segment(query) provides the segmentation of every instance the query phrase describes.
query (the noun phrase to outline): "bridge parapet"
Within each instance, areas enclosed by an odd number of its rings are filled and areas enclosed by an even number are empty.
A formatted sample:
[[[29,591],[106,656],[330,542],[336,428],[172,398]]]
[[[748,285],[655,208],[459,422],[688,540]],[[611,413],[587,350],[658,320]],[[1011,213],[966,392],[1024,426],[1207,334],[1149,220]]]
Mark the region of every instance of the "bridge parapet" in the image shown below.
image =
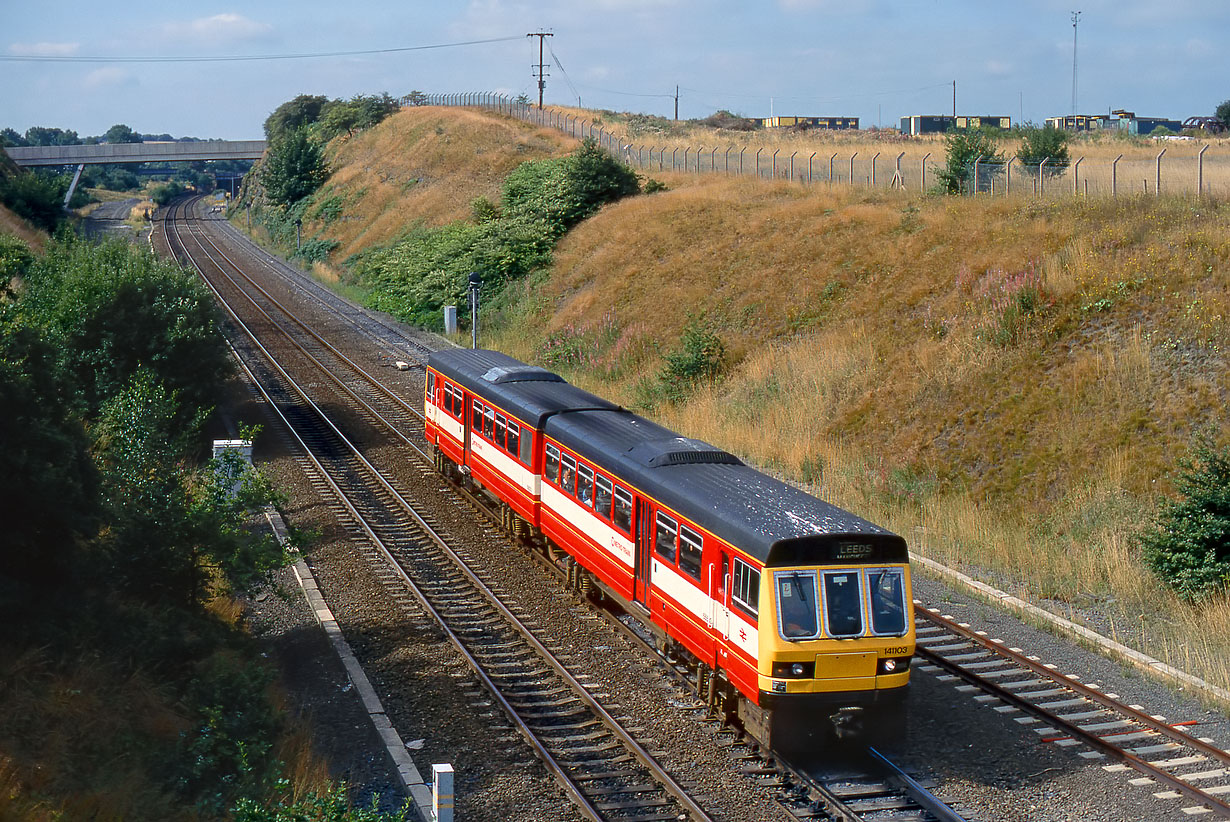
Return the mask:
[[[258,160],[266,150],[266,140],[245,141],[217,141],[109,144],[57,146],[6,147],[4,150],[16,164],[22,167],[123,163],[160,162],[178,162],[204,160]]]

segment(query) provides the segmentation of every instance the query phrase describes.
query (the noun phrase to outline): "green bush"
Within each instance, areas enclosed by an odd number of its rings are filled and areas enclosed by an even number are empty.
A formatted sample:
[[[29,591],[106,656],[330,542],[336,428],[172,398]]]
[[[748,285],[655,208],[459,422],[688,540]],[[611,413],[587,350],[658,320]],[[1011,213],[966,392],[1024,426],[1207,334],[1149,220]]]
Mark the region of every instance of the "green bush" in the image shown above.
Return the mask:
[[[974,163],[981,156],[981,164],[985,164],[985,170],[979,169],[982,174],[990,175],[994,166],[1003,162],[1003,156],[997,149],[997,134],[981,128],[950,130],[945,136],[946,166],[938,170],[939,188],[946,194],[961,194],[973,190]]]
[[[666,354],[663,366],[655,377],[641,382],[637,388],[638,402],[651,409],[663,403],[674,404],[685,400],[703,383],[716,381],[725,370],[725,346],[721,339],[701,317],[690,321],[682,332],[679,349]]]
[[[575,153],[564,158],[523,163],[506,178],[502,193],[502,201],[505,213],[515,216],[527,216],[544,221],[557,237],[599,209],[602,205],[639,192],[639,180],[633,171],[599,147],[593,139],[589,137]]]
[[[151,193],[151,198],[158,206],[166,206],[187,192],[187,188],[179,181],[173,180],[166,183],[155,186]]]
[[[374,797],[370,808],[353,808],[349,803],[344,785],[340,785],[323,793],[311,792],[297,800],[281,797],[269,802],[261,803],[251,799],[241,800],[232,811],[235,822],[407,822],[414,817],[408,800],[400,810],[386,813],[377,809],[378,798]]]
[[[329,172],[320,143],[309,136],[307,129],[298,129],[287,134],[269,145],[262,165],[260,178],[270,202],[276,206],[286,208],[313,194],[328,178]]]
[[[1019,161],[1024,165],[1036,168],[1045,160],[1048,174],[1059,175],[1069,164],[1070,160],[1068,148],[1069,133],[1049,125],[1043,128],[1026,128],[1021,130],[1022,143],[1016,154]]]
[[[1146,562],[1163,581],[1188,600],[1197,600],[1224,589],[1230,579],[1230,447],[1217,449],[1211,435],[1204,434],[1197,437],[1192,450],[1193,457],[1179,461],[1180,472],[1175,482],[1181,498],[1163,504],[1151,528],[1141,535],[1140,540]]]
[[[8,177],[0,174],[0,201],[15,213],[33,224],[50,232],[55,230],[64,219],[63,200],[69,181],[61,177],[22,170]]]

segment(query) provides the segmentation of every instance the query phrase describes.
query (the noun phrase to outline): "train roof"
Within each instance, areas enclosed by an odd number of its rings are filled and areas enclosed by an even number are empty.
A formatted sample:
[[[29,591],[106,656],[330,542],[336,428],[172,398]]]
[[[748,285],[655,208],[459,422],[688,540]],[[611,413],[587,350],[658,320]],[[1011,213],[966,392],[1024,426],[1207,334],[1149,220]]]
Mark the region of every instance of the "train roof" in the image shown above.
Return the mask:
[[[566,382],[559,375],[539,367],[527,365],[501,352],[487,350],[458,348],[432,352],[427,360],[430,367],[486,398],[530,426],[540,429],[547,418],[560,412],[582,409],[621,410],[619,406]]]
[[[738,458],[703,441],[686,438],[635,414],[596,410],[565,413],[551,417],[544,428],[550,436],[585,457],[610,470],[685,517],[768,565],[804,564],[820,560],[861,562],[906,560],[905,540],[885,529],[742,463]]]

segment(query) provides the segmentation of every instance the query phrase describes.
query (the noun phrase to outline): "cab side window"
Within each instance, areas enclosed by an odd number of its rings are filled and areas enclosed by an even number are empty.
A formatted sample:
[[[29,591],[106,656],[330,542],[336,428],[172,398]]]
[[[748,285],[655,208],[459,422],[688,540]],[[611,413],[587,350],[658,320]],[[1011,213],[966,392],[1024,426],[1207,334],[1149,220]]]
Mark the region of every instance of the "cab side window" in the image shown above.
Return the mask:
[[[435,393],[435,373],[430,371],[427,373],[426,386],[426,395],[431,403],[435,404],[436,400]]]
[[[733,569],[731,597],[732,604],[751,617],[755,618],[758,613],[760,572],[739,558],[733,558]]]

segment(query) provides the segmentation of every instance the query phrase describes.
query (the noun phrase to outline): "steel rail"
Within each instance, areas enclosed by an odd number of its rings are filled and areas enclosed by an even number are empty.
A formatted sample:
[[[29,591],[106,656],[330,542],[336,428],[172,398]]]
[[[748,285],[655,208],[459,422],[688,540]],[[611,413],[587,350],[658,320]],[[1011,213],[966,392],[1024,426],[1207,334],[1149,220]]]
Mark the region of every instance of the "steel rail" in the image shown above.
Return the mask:
[[[1007,703],[1042,720],[1092,748],[1121,761],[1143,774],[1163,784],[1225,818],[1230,819],[1230,805],[1089,731],[1032,703],[1023,697],[968,670],[919,644],[916,653],[922,658]],[[1105,707],[1122,713],[1134,715],[1140,713],[1049,668],[1008,649],[986,641],[956,623],[930,611],[920,610],[922,618],[930,620],[964,638],[971,639],[1033,672],[1044,676],[1066,687],[1072,682],[1073,690]],[[1208,745],[1170,728],[1173,734],[1167,737],[1204,751]],[[1159,723],[1150,717],[1150,730],[1158,730]],[[1225,752],[1221,752],[1219,758],[1225,759]]]
[[[350,451],[353,458],[366,468],[369,474],[412,518],[423,533],[452,560],[456,567],[504,618],[517,629],[545,662],[574,690],[574,694],[628,749],[663,785],[667,792],[699,822],[708,822],[711,818],[650,754],[602,707],[550,652],[468,567],[439,534],[360,452],[289,374],[227,303],[213,285],[206,282],[231,317],[263,354],[271,366],[301,399]],[[384,542],[348,498],[246,364],[242,363],[245,371],[290,432],[347,511],[423,606],[439,623],[442,630],[458,649],[504,710],[580,807],[592,811],[596,820],[603,818],[533,733],[471,654],[392,555]],[[186,246],[177,233],[176,237],[186,252]],[[193,260],[193,264],[204,279],[204,274]]]

